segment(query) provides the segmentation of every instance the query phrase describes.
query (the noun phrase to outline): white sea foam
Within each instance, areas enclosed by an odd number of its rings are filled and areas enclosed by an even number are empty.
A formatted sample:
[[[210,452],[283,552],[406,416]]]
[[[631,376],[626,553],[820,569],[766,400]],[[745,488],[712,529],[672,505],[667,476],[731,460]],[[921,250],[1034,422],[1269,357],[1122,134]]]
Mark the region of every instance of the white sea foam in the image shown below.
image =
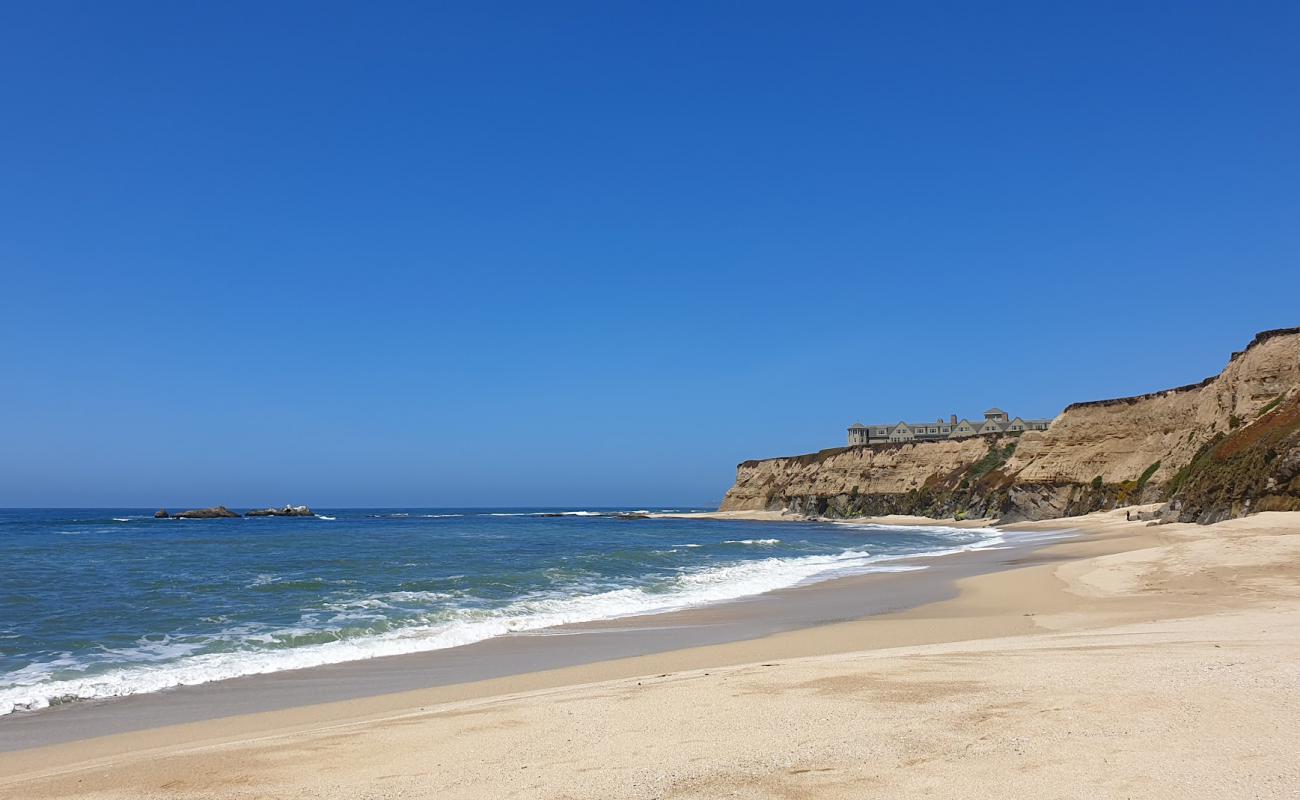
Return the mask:
[[[272,631],[234,625],[212,638],[240,648],[232,651],[194,653],[203,646],[192,641],[150,640],[129,651],[110,652],[124,663],[97,674],[74,675],[87,667],[67,654],[0,676],[0,715],[71,700],[117,697],[243,676],[460,646],[504,635],[534,631],[560,625],[664,612],[726,601],[847,574],[922,570],[924,566],[887,563],[1001,545],[1000,531],[955,529],[967,536],[993,533],[946,550],[919,554],[875,555],[863,550],[849,550],[838,554],[766,559],[736,563],[681,574],[666,584],[622,588],[574,596],[570,591],[528,595],[495,610],[445,604],[418,623],[380,633],[284,648],[285,639],[330,633],[307,624]],[[394,603],[454,601],[450,595],[433,592],[387,592],[327,607],[339,619],[363,619]],[[249,585],[263,585],[277,578],[262,573]],[[776,540],[737,540],[741,543],[772,542]]]
[[[119,518],[115,517],[114,516],[113,521],[120,522],[127,522],[131,521],[131,518]]]
[[[874,531],[888,531],[908,533],[952,535],[960,535],[967,536],[985,534],[1001,535],[1002,530],[994,526],[964,527],[926,524],[922,525],[907,525],[857,522],[850,520],[832,520],[831,523],[839,526]]]
[[[722,544],[766,545],[773,545],[780,544],[780,539],[744,539],[742,540],[724,540]]]
[[[376,598],[398,603],[413,603],[441,601],[454,597],[453,595],[443,592],[421,591],[395,591],[377,595]]]
[[[336,520],[337,517],[318,514],[315,514],[316,518],[323,520],[332,521]]]
[[[931,525],[894,525],[870,523],[857,523],[850,521],[837,521],[833,523],[845,527],[862,529],[873,532],[892,532],[918,534],[935,534],[965,540],[972,536],[982,537],[972,541],[959,541],[953,548],[931,551],[905,557],[912,558],[944,556],[972,550],[989,549],[1001,549],[1006,543],[1006,533],[1000,529],[992,526],[987,526],[976,528],[964,528],[953,526]],[[1028,541],[1024,534],[1015,534],[1017,541]]]
[[[465,514],[425,514],[420,516],[424,518],[444,518],[463,517]]]

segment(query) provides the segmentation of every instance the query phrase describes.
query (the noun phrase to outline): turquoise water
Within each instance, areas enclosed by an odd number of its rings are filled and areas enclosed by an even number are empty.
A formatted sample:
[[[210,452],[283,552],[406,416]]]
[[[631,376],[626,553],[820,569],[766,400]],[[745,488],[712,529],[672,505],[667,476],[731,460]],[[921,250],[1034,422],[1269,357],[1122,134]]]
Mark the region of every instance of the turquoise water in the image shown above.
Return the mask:
[[[674,519],[624,519],[613,509],[335,509],[307,518],[155,520],[143,509],[0,510],[0,555],[8,567],[0,591],[0,714],[81,699],[121,696],[258,673],[450,647],[554,625],[668,611],[730,600],[845,574],[922,568],[897,564],[900,558],[994,545],[1002,540],[996,530]]]

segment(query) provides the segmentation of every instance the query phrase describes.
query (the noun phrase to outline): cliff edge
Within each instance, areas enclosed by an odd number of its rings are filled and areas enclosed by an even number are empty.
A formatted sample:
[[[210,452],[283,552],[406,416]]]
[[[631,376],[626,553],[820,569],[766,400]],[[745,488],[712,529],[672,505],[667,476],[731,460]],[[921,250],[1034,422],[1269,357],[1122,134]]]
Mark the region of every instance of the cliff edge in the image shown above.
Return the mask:
[[[1300,327],[1260,332],[1218,375],[1195,384],[1128,398],[1077,403],[1067,407],[1045,431],[938,441],[859,445],[797,456],[749,461],[738,464],[736,481],[724,499],[721,510],[786,510],[811,515],[844,517],[898,513],[940,517],[998,517],[1005,521],[1062,517],[1135,503],[1167,502],[1164,517],[1208,523],[1257,510],[1300,510]]]

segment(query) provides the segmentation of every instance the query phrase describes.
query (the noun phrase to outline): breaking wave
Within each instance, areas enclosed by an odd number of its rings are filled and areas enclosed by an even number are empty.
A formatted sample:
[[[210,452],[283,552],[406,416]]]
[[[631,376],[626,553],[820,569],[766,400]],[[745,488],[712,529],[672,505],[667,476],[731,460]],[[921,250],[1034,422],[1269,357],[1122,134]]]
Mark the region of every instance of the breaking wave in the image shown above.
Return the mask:
[[[326,628],[307,624],[272,630],[229,628],[204,640],[180,641],[169,637],[114,654],[123,662],[97,674],[80,674],[89,666],[67,658],[37,663],[0,677],[0,715],[74,700],[118,697],[250,675],[456,647],[504,635],[569,624],[672,611],[745,597],[821,579],[850,574],[920,570],[923,566],[884,563],[914,556],[874,556],[866,550],[850,550],[838,554],[763,559],[686,572],[666,581],[575,595],[565,591],[525,596],[496,610],[446,604],[454,598],[444,593],[386,592],[327,609],[336,613]],[[376,613],[395,604],[428,604],[428,613],[419,621],[374,633]],[[361,627],[340,627],[347,614],[361,612]],[[274,584],[274,575],[258,575],[252,586]],[[971,549],[980,543],[973,543],[956,549]]]
[[[278,568],[258,558],[226,593],[256,607],[244,615],[210,606],[211,593],[203,595],[198,613],[176,625],[157,626],[140,638],[129,627],[116,644],[80,649],[51,647],[0,671],[0,715],[84,699],[113,698],[226,679],[386,656],[438,650],[562,625],[673,611],[728,601],[850,574],[922,570],[923,564],[897,562],[1004,545],[998,529],[923,528],[931,541],[913,544],[908,537],[838,535],[834,543],[801,541],[793,528],[781,528],[784,538],[704,539],[704,528],[685,528],[661,534],[659,526],[626,526],[610,521],[611,541],[628,548],[644,537],[665,536],[641,550],[571,549],[551,561],[523,562],[515,543],[540,546],[534,535],[553,535],[563,548],[569,537],[544,523],[500,544],[511,573],[476,571],[460,560],[451,570],[428,571],[423,549],[401,553],[390,569],[418,570],[399,582],[372,584],[347,560],[345,569],[332,575]],[[382,513],[372,517],[470,517],[462,523],[426,527],[438,548],[453,546],[458,526],[482,525],[489,533],[523,524],[489,522],[485,517],[558,516],[612,516],[611,512],[577,511],[556,512]],[[369,546],[336,525],[313,529],[314,547]],[[919,532],[918,527],[848,524],[868,534]],[[496,538],[470,537],[474,553]],[[52,523],[51,534],[79,533]],[[759,531],[752,527],[727,531],[735,535]],[[197,547],[193,538],[184,538],[183,547]],[[157,547],[153,533],[144,547]]]

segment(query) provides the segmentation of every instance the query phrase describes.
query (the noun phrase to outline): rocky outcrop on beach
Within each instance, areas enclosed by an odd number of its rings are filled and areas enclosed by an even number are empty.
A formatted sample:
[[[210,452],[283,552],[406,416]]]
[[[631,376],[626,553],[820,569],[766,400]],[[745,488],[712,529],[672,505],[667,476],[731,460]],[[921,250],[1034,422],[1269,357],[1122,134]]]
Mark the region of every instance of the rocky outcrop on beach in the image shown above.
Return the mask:
[[[247,511],[244,516],[251,517],[265,517],[269,516],[286,517],[307,517],[314,516],[314,512],[308,507],[304,505],[298,506],[293,506],[287,505],[282,508],[271,508]]]
[[[238,513],[231,511],[224,506],[218,506],[210,508],[184,511],[171,516],[177,519],[202,519],[225,518],[237,518],[241,516]]]
[[[1137,503],[1168,502],[1163,518],[1210,522],[1254,511],[1300,509],[1300,327],[1262,332],[1217,375],[1195,384],[1138,396],[1070,405],[1045,431],[941,441],[861,445],[796,456],[743,462],[738,466],[736,483],[726,495],[721,510],[780,510],[819,516],[854,516],[899,513],[939,517],[997,517],[1006,521],[1063,517]]]

